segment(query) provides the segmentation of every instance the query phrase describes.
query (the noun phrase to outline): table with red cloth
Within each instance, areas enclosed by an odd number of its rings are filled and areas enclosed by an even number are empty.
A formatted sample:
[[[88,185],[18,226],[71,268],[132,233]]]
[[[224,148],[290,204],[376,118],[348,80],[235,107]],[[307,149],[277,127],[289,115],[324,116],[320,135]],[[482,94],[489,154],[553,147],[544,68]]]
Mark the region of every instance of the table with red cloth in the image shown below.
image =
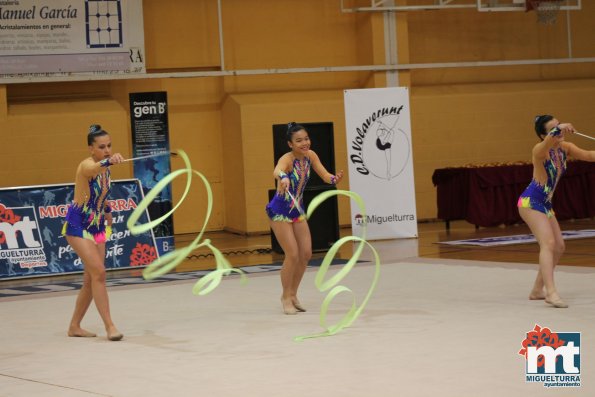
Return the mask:
[[[435,169],[432,180],[437,189],[438,218],[446,221],[448,229],[450,220],[465,220],[479,227],[497,226],[503,224],[508,225],[522,222],[517,209],[517,199],[531,181],[533,168],[531,164],[510,165]],[[591,218],[595,216],[595,163],[580,161],[569,161],[566,173],[561,178],[554,194],[553,207],[558,220]]]

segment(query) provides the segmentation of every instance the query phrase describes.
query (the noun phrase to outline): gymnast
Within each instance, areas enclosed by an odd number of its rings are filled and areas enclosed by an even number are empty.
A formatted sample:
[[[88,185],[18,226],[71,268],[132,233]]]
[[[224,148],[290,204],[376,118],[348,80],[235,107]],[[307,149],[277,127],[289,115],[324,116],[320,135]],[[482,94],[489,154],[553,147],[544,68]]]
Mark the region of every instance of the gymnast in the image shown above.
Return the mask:
[[[284,313],[292,315],[306,311],[297,298],[297,291],[312,253],[312,245],[310,232],[303,208],[303,193],[310,175],[311,168],[319,175],[324,182],[335,185],[340,182],[343,176],[343,171],[339,171],[336,175],[330,174],[322,164],[317,154],[310,149],[310,141],[308,133],[303,126],[292,122],[288,124],[287,135],[287,141],[291,151],[283,155],[278,161],[273,174],[277,182],[277,192],[266,208],[271,227],[285,255],[281,271],[282,296],[281,300]]]
[[[387,179],[390,180],[391,178],[392,159],[391,150],[392,143],[394,139],[394,131],[379,120],[379,126],[376,133],[377,133],[376,147],[380,150],[384,152],[387,164]]]
[[[518,202],[519,214],[529,227],[538,242],[540,248],[539,257],[539,270],[532,290],[528,299],[535,300],[544,299],[546,303],[558,308],[567,308],[568,306],[562,299],[557,291],[554,280],[554,268],[559,262],[565,248],[564,242],[561,230],[552,207],[552,198],[557,184],[566,169],[567,156],[584,161],[595,162],[595,151],[589,151],[581,149],[571,142],[566,142],[564,137],[576,132],[571,123],[561,123],[551,115],[540,115],[535,118],[535,131],[541,141],[534,146],[532,151],[533,177],[531,182],[519,198]]]
[[[105,244],[111,233],[112,218],[111,209],[106,199],[110,189],[110,165],[121,163],[124,159],[118,152],[112,155],[111,140],[109,134],[98,125],[92,125],[87,136],[87,140],[91,156],[82,161],[76,169],[74,198],[68,209],[62,232],[73,249],[82,260],[84,268],[83,285],[78,294],[74,311],[67,334],[71,337],[95,337],[96,334],[81,328],[81,322],[91,302],[94,301],[98,311],[105,325],[108,341],[120,341],[123,337],[114,324],[110,314],[108,294],[105,282],[106,278],[104,261],[105,257]]]

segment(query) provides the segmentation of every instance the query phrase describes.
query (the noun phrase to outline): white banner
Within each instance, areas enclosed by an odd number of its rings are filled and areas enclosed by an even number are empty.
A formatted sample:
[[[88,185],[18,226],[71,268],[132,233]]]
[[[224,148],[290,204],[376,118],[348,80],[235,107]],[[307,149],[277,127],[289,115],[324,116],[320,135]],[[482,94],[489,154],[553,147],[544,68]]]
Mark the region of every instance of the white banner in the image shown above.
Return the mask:
[[[367,213],[364,217],[355,203],[351,204],[352,226],[355,235],[361,235],[361,227],[367,223],[367,239],[383,239],[417,237],[417,224],[412,154],[409,95],[408,88],[378,88],[371,89],[346,90],[344,94],[350,185],[351,190],[361,195],[365,203]]]
[[[11,83],[11,79],[33,76],[37,77],[52,76],[134,73],[145,73],[144,34],[143,23],[142,0],[0,0],[0,83]]]

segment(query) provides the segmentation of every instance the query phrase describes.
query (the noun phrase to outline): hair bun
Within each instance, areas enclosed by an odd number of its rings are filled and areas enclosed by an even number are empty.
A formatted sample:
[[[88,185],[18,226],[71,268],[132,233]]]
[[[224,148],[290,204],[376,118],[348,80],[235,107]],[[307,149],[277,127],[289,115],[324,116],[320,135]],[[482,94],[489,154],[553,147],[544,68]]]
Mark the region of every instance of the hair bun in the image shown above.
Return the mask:
[[[102,130],[102,127],[98,124],[92,124],[89,128],[89,133],[92,134],[98,132]]]
[[[535,117],[535,131],[540,138],[541,140],[541,135],[547,134],[546,133],[545,128],[546,124],[554,118],[553,116],[546,114],[542,114],[544,115],[539,115]]]
[[[294,122],[289,122],[287,125],[288,128],[290,128],[296,125],[296,123]]]

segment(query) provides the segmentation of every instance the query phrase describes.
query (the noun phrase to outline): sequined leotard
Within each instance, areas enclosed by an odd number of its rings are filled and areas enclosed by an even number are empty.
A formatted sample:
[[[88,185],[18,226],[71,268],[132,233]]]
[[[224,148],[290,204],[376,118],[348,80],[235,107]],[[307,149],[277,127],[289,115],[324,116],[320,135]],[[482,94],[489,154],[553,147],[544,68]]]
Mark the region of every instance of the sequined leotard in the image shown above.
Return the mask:
[[[291,222],[297,222],[305,219],[305,214],[301,213],[288,193],[280,194],[277,192],[273,198],[266,207],[266,212],[270,219],[274,221]],[[303,167],[298,159],[294,159],[293,164],[293,169],[288,175],[290,183],[289,190],[298,203],[300,208],[305,211],[303,204],[303,193],[310,175],[311,166],[311,162],[308,157],[304,157]]]
[[[88,239],[97,243],[104,243],[109,239],[111,232],[111,228],[105,226],[105,213],[111,212],[111,208],[106,205],[105,201],[110,190],[110,171],[109,168],[104,172],[89,180],[89,196],[83,204],[77,204],[74,200],[69,207],[66,216],[66,221],[63,226],[62,233],[64,235],[74,236]]]
[[[524,208],[530,208],[546,214],[548,218],[553,216],[554,212],[552,208],[552,198],[557,184],[567,167],[566,161],[567,159],[566,153],[561,147],[549,149],[549,159],[546,159],[543,163],[547,176],[547,180],[545,186],[533,179],[519,198],[517,206]]]

